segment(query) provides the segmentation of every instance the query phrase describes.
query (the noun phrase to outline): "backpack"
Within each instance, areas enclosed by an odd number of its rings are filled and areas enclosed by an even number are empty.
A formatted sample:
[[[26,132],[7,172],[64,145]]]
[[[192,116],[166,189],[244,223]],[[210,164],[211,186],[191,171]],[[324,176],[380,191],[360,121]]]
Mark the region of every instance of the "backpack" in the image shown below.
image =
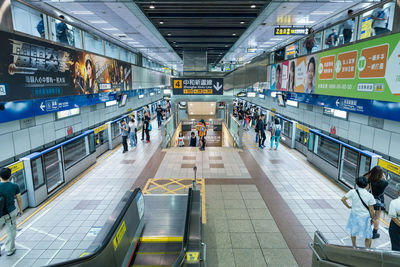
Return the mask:
[[[0,217],[5,216],[3,215],[10,214],[7,212],[6,205],[6,200],[4,196],[2,195],[0,195]]]
[[[278,123],[275,127],[275,134],[274,135],[278,137],[281,135],[281,125],[279,124]]]
[[[151,131],[152,129],[152,125],[149,121],[148,127],[148,131]]]
[[[63,37],[63,36],[65,32],[64,24],[61,22],[57,24],[56,27],[56,36],[59,38]]]

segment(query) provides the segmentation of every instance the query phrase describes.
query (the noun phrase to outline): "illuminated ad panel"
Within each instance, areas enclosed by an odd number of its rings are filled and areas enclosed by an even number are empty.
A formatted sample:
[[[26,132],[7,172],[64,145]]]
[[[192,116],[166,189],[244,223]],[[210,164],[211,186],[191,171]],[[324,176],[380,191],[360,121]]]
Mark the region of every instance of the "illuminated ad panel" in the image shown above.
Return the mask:
[[[30,38],[20,36],[12,33],[0,32],[1,39],[5,41],[0,43],[0,87],[0,101],[10,101],[43,98],[50,98],[65,96],[101,93],[132,90],[132,73],[131,64],[109,58],[78,50],[74,50],[61,46]]]

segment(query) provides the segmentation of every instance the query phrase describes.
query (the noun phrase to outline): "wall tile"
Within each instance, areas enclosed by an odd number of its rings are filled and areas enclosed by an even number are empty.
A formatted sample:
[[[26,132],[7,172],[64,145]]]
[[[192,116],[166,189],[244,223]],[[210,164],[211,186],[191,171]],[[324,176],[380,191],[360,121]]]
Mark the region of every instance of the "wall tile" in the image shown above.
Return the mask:
[[[44,115],[35,117],[36,121],[36,125],[42,124],[50,122],[55,121],[55,114],[48,114]]]
[[[368,125],[368,116],[363,115],[355,113],[348,113],[348,120],[354,122],[360,123],[361,124]]]
[[[17,155],[25,152],[30,150],[31,148],[30,137],[28,128],[23,130],[21,130],[14,132],[13,133],[13,138],[15,154]]]
[[[31,149],[36,148],[45,144],[43,130],[43,125],[39,125],[34,127],[29,128],[30,139],[31,143]]]
[[[50,122],[50,123],[43,124],[43,126],[44,140],[45,144],[55,141],[56,137],[55,134],[55,127],[54,122]]]
[[[349,140],[354,142],[359,143],[360,139],[361,124],[353,122],[349,122],[349,126],[348,137]]]
[[[6,134],[0,135],[0,142],[1,146],[0,153],[0,161],[2,161],[12,157],[15,155],[13,139],[13,137],[12,133],[10,133]]]
[[[389,131],[397,133],[400,133],[400,122],[389,120],[384,120],[384,125],[383,129]]]
[[[387,154],[389,153],[389,146],[390,142],[391,134],[390,132],[379,129],[375,129],[375,132],[373,145],[373,149],[382,153]]]
[[[398,159],[400,159],[400,133],[391,133],[390,143],[389,148],[389,155]]]
[[[361,125],[360,138],[359,143],[360,141],[360,144],[366,147],[372,148],[373,146],[374,132],[374,128],[365,125]]]
[[[14,131],[18,131],[20,128],[20,123],[18,119],[17,121],[13,121],[4,123],[0,123],[0,135],[2,134],[9,133]]]

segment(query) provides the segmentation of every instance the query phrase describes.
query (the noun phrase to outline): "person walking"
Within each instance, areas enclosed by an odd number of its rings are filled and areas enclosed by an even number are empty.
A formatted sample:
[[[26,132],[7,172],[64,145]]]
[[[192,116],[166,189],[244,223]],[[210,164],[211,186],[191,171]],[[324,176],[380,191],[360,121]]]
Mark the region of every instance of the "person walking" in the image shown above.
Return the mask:
[[[368,180],[365,176],[361,176],[356,178],[356,182],[357,188],[349,191],[343,196],[341,200],[345,206],[351,210],[349,218],[347,223],[346,228],[349,232],[351,236],[352,244],[353,248],[356,248],[356,237],[365,238],[365,247],[370,249],[372,238],[372,227],[374,215],[374,210],[373,206],[376,202],[372,194],[367,191],[369,185]],[[346,202],[349,198],[351,201],[351,206]]]
[[[182,132],[180,132],[179,135],[177,142],[178,146],[180,147],[184,147],[184,137]]]
[[[132,117],[129,122],[128,124],[129,128],[129,134],[130,146],[133,147],[131,148],[136,147],[137,143],[136,137],[136,133],[135,129],[137,128],[136,123],[134,117]]]
[[[161,106],[162,105],[158,105],[157,109],[156,110],[157,116],[158,128],[160,128],[162,123],[163,114],[163,110]]]
[[[15,245],[16,230],[17,226],[16,221],[16,217],[23,214],[21,193],[18,185],[10,181],[11,174],[11,170],[8,168],[2,168],[0,171],[0,176],[1,180],[0,187],[0,203],[4,203],[0,207],[0,229],[1,231],[5,225],[7,237],[5,244],[6,255],[10,256],[14,254],[16,250]],[[17,211],[15,204],[15,200],[16,198],[19,211]]]
[[[143,126],[144,127],[143,131],[145,132],[146,136],[146,143],[150,143],[150,131],[152,130],[151,121],[150,123],[150,118],[149,116],[145,116],[145,120]]]
[[[190,143],[190,147],[197,147],[197,138],[194,132],[191,132]]]
[[[388,214],[391,219],[390,225],[389,228],[389,233],[392,249],[394,251],[400,251],[400,183],[395,184],[395,190],[397,193],[399,197],[398,198],[391,201]]]
[[[150,121],[150,115],[147,110],[149,109],[145,107],[143,112],[142,125],[142,136],[141,140],[144,141],[145,129],[145,124],[146,120]]]
[[[201,123],[203,125],[201,125],[199,133],[199,137],[201,140],[202,145],[201,146],[200,150],[204,151],[205,150],[206,140],[205,142],[205,137],[207,134],[207,129],[208,129],[204,120],[202,118]]]
[[[355,19],[353,18],[352,18],[345,21],[342,26],[343,27],[343,31],[344,43],[345,44],[351,41],[353,33],[353,31],[355,23]],[[348,11],[347,16],[349,17],[353,16],[353,10],[351,9],[349,10]]]
[[[128,150],[128,146],[127,141],[129,134],[129,128],[124,119],[123,118],[120,122],[120,128],[122,132],[122,136],[123,152],[121,153],[126,153]]]
[[[388,182],[382,168],[379,166],[376,166],[362,176],[367,178],[370,184],[370,188],[371,192],[375,199],[376,203],[374,206],[375,214],[374,220],[373,237],[371,238],[375,239],[380,237],[380,234],[378,233],[379,227],[379,220],[382,210],[385,211],[384,196],[384,192],[389,183]]]
[[[259,137],[259,148],[264,149],[265,145],[264,145],[266,137],[265,132],[265,128],[264,121],[265,115],[263,114],[262,113],[256,127],[258,131]]]
[[[256,138],[255,137],[255,141],[257,144],[260,136],[259,133],[258,124],[259,118],[260,117],[256,116],[255,128]]]
[[[277,151],[279,144],[279,142],[281,134],[281,130],[282,128],[280,122],[278,118],[275,118],[275,120],[274,124],[272,128],[271,137],[271,141],[270,148],[272,151],[274,144],[275,141],[276,143],[275,151],[276,149]]]

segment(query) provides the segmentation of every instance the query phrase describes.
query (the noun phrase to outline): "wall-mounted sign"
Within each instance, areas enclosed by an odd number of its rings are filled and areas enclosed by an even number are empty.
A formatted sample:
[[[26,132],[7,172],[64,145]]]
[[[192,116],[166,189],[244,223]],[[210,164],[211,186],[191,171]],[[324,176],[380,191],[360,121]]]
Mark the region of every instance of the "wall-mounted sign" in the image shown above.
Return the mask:
[[[256,92],[247,92],[247,97],[256,97]]]
[[[274,34],[275,35],[307,35],[308,33],[308,28],[290,27],[275,27]]]
[[[172,78],[173,92],[174,95],[223,95],[223,78]]]
[[[247,51],[247,53],[256,53],[257,52],[257,48],[248,48]]]

